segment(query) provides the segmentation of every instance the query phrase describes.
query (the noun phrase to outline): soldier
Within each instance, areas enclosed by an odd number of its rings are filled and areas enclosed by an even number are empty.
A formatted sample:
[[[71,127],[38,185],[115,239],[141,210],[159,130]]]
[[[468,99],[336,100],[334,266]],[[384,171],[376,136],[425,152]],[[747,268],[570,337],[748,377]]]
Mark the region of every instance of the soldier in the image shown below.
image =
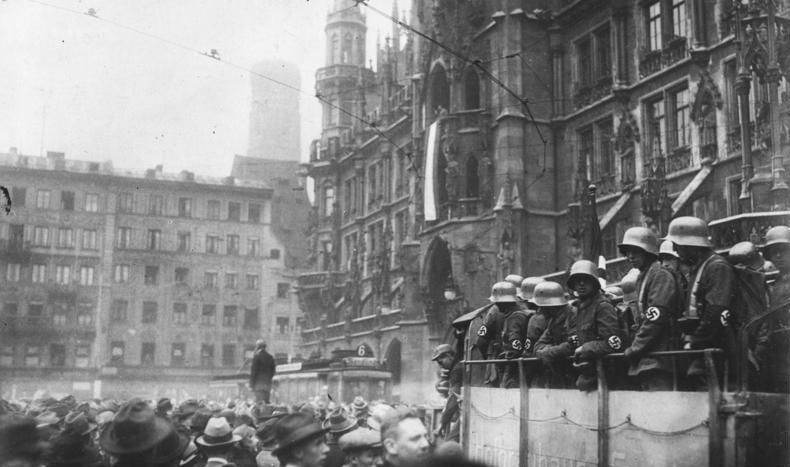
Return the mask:
[[[766,232],[765,241],[762,251],[765,259],[772,262],[778,272],[778,276],[774,282],[770,290],[770,302],[771,306],[779,305],[790,300],[790,227],[784,226],[774,226]]]
[[[583,391],[590,391],[597,388],[596,370],[593,365],[593,361],[606,354],[623,350],[623,337],[619,324],[617,313],[612,305],[602,293],[596,266],[591,260],[579,260],[572,265],[567,283],[568,288],[574,291],[578,299],[576,306],[576,323],[570,338],[572,343],[575,347],[573,354],[575,365],[580,371],[576,383],[577,388]]]
[[[652,230],[644,227],[633,227],[626,231],[618,248],[634,268],[639,270],[636,286],[638,293],[636,306],[635,323],[636,330],[633,341],[624,353],[629,363],[629,376],[636,376],[643,390],[671,390],[673,386],[673,364],[665,358],[648,357],[644,355],[651,352],[673,350],[678,348],[675,332],[675,320],[681,306],[680,295],[675,278],[670,270],[662,266],[658,259],[659,252],[657,239]]]
[[[520,354],[524,337],[515,337],[511,340],[502,340],[506,336],[516,335],[518,332],[515,328],[522,325],[522,319],[512,319],[511,330],[506,330],[505,323],[509,316],[519,308],[516,295],[517,291],[515,286],[509,282],[497,282],[492,288],[492,294],[489,300],[494,304],[488,311],[483,323],[479,329],[476,345],[487,359],[494,359],[507,352]],[[495,365],[491,375],[487,379],[486,383],[497,388],[500,382],[500,375],[504,376],[506,365]],[[506,384],[513,384],[510,380],[503,380]],[[523,322],[525,334],[527,322]],[[512,378],[510,371],[507,378]]]
[[[441,415],[439,426],[433,435],[446,440],[453,440],[458,441],[460,433],[458,421],[460,414],[460,409],[459,402],[461,398],[461,392],[463,380],[463,365],[461,365],[456,357],[456,353],[452,346],[445,344],[440,344],[434,350],[432,360],[436,362],[442,370],[448,371],[448,389],[447,400]]]
[[[565,297],[565,293],[561,285],[554,282],[545,281],[536,286],[533,301],[539,308],[539,315],[544,316],[546,320],[546,326],[543,332],[534,345],[535,353],[545,366],[544,371],[537,376],[537,386],[541,386],[561,388],[568,387],[573,381],[571,377],[572,372],[570,363],[566,358],[573,354],[574,347],[568,339],[570,335],[568,330],[575,328],[575,316]]]
[[[666,239],[672,241],[681,261],[690,267],[690,284],[683,318],[679,318],[681,330],[685,333],[683,339],[685,349],[723,348],[729,357],[733,356],[735,317],[730,307],[736,290],[736,280],[734,271],[728,262],[722,257],[714,252],[708,234],[707,224],[701,219],[689,216],[675,218],[670,224]],[[687,372],[692,386],[698,389],[707,388],[703,358],[694,358],[691,363]]]
[[[545,279],[538,277],[527,277],[522,282],[519,292],[519,297],[526,303],[527,309],[532,310],[537,312],[530,318],[527,328],[527,333],[523,345],[523,351],[522,355],[525,357],[530,357],[534,356],[534,349],[535,345],[545,330],[547,325],[548,319],[546,315],[534,301],[534,290],[538,284],[545,282]]]

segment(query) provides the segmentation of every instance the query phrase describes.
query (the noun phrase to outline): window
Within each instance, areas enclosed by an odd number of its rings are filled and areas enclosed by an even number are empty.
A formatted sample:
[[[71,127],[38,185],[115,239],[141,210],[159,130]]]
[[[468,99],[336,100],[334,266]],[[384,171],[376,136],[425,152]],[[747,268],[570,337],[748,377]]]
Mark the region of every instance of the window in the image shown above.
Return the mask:
[[[94,285],[94,276],[95,268],[92,266],[82,266],[80,269],[80,284],[84,286],[90,286]]]
[[[178,203],[178,217],[192,217],[192,198],[179,198]]]
[[[173,343],[171,346],[171,366],[184,366],[185,362],[185,343]]]
[[[33,245],[36,246],[49,246],[49,227],[40,227],[38,226],[34,228],[34,232]]]
[[[93,310],[88,308],[82,308],[77,317],[77,324],[82,327],[92,326],[94,322],[93,315]]]
[[[111,341],[110,362],[113,363],[120,364],[124,363],[125,346],[124,342],[120,341]]]
[[[595,75],[596,79],[610,77],[612,72],[611,69],[611,37],[609,27],[605,27],[594,32],[595,46],[595,57],[596,61],[595,66]]]
[[[3,344],[0,348],[0,366],[10,367],[14,365],[14,349],[13,345]]]
[[[278,283],[277,286],[277,298],[287,298],[290,288],[290,284],[288,283]]]
[[[14,250],[18,250],[24,248],[24,241],[25,237],[24,232],[24,225],[20,224],[9,224],[9,234],[8,245],[9,249]]]
[[[161,195],[152,194],[149,198],[148,213],[150,215],[157,216],[161,216],[163,212],[163,208],[164,202],[163,196]]]
[[[114,282],[119,283],[125,283],[129,281],[130,265],[126,264],[117,264],[114,268]]]
[[[478,75],[473,67],[469,67],[464,76],[464,87],[465,109],[470,110],[480,108],[480,81]]]
[[[69,228],[59,228],[58,231],[57,248],[74,248],[74,240],[73,229]]]
[[[248,238],[247,255],[254,257],[259,256],[260,252],[260,240],[257,238]]]
[[[35,367],[40,366],[41,352],[41,346],[37,345],[28,344],[26,347],[25,360],[25,366],[31,367]]]
[[[646,160],[660,156],[663,152],[662,136],[666,134],[666,125],[663,99],[660,98],[646,103],[646,123],[645,128],[648,137],[645,142],[647,145],[646,152],[648,157],[643,158]]]
[[[255,347],[253,346],[244,346],[244,359],[247,360],[251,360],[254,356]]]
[[[218,284],[218,273],[214,272],[204,272],[204,288],[217,288]]]
[[[649,49],[653,51],[657,50],[661,50],[663,43],[663,38],[661,12],[661,1],[659,0],[647,6],[648,38],[648,43]]]
[[[86,212],[98,212],[98,202],[99,198],[98,194],[94,193],[87,193],[85,199],[85,204],[84,208]]]
[[[690,146],[691,142],[691,128],[688,89],[682,89],[670,93],[670,104],[673,108],[673,118],[671,123],[673,131],[671,135],[672,139],[670,149]]]
[[[202,344],[201,349],[201,367],[212,367],[214,364],[214,348],[213,344]]]
[[[327,217],[332,216],[334,210],[335,198],[335,194],[334,187],[328,186],[324,188],[324,208],[323,215]],[[375,187],[375,183],[373,182],[372,186]]]
[[[149,229],[147,239],[147,248],[150,250],[157,250],[161,249],[161,238],[162,234],[161,230],[157,229]]]
[[[241,204],[237,202],[228,202],[228,215],[227,220],[232,221],[240,221]]]
[[[28,316],[31,318],[39,318],[43,317],[43,313],[44,307],[43,303],[30,303],[28,307]]]
[[[586,174],[589,178],[593,178],[593,174],[590,173],[590,165],[594,158],[594,133],[591,125],[580,130],[578,134],[580,157],[579,161],[588,167],[579,168],[582,172]]]
[[[154,365],[155,351],[155,344],[151,342],[143,342],[141,346],[141,364],[149,366]]]
[[[65,357],[66,352],[65,345],[61,344],[50,344],[50,350],[49,348],[50,356],[50,366],[55,367],[65,367]]]
[[[32,267],[32,283],[45,283],[47,279],[47,266],[44,264],[34,264]]]
[[[6,269],[6,282],[16,282],[20,281],[21,277],[21,264],[17,263],[8,263]]]
[[[128,227],[119,227],[118,230],[117,243],[117,247],[121,249],[126,249],[131,247],[132,228]]]
[[[672,19],[673,37],[688,37],[688,24],[685,0],[672,0]]]
[[[202,306],[201,321],[201,325],[216,325],[216,305],[210,304],[206,304]]]
[[[207,203],[207,218],[216,220],[220,218],[220,209],[221,205],[219,200],[209,200]]]
[[[589,37],[576,42],[576,50],[578,61],[578,80],[581,85],[587,85],[592,83],[593,71],[592,43]]]
[[[222,353],[222,360],[223,366],[230,367],[235,366],[236,360],[235,356],[236,350],[236,346],[233,344],[223,344]]]
[[[122,213],[131,213],[133,210],[133,193],[120,193],[118,196],[118,211]]]
[[[236,273],[226,273],[225,276],[225,287],[229,289],[237,289],[238,287],[238,274]]]
[[[97,250],[97,230],[83,230],[82,241],[81,249],[86,250]]]
[[[276,318],[276,322],[277,332],[280,334],[287,334],[288,332],[289,322],[289,318],[287,317],[278,317]]]
[[[178,232],[177,237],[177,250],[180,252],[188,252],[191,248],[191,236],[190,232]]]
[[[127,322],[128,302],[125,300],[119,300],[113,300],[112,313],[111,317],[113,322]]]
[[[244,312],[244,329],[259,329],[260,325],[258,308],[246,308]]]
[[[145,266],[144,283],[147,285],[157,285],[159,281],[158,282],[159,270],[159,266]]]
[[[50,209],[50,190],[38,190],[36,200],[36,208],[43,209]]]
[[[157,323],[158,306],[158,302],[148,301],[143,301],[142,323]]]
[[[249,290],[257,290],[259,287],[259,275],[257,274],[247,274],[246,277],[246,288]]]
[[[239,255],[239,250],[240,240],[238,235],[227,235],[227,255]]]
[[[251,223],[260,223],[261,219],[261,205],[254,203],[249,203],[248,208],[248,221]]]
[[[224,307],[223,314],[223,326],[232,327],[237,325],[237,306],[229,305]]]
[[[598,140],[597,150],[594,167],[596,175],[593,179],[598,180],[605,176],[615,173],[615,162],[613,144],[612,140],[613,136],[613,122],[610,117],[596,123],[597,128]]]
[[[280,250],[278,249],[271,249],[270,252],[270,256],[269,254],[270,259],[279,259],[280,257]]]
[[[56,265],[56,276],[55,280],[57,284],[66,285],[70,283],[71,277],[70,273],[71,271],[71,267],[67,265]]]
[[[14,317],[18,315],[18,304],[14,302],[8,302],[3,305],[3,314],[8,317]]]
[[[70,191],[61,191],[61,210],[68,211],[74,211],[75,203],[75,196],[74,192]]]
[[[67,323],[67,316],[64,309],[59,309],[52,313],[52,321],[54,326],[59,327],[64,327]]]
[[[15,187],[17,186],[11,188],[11,197],[13,204],[17,206],[24,207],[26,203],[26,188],[22,187]]]
[[[176,267],[175,270],[174,279],[176,284],[187,284],[189,277],[189,269],[184,267]]]
[[[75,349],[75,366],[79,368],[88,368],[90,361],[90,345],[86,344],[78,344]]]
[[[184,303],[173,303],[173,323],[178,324],[187,324],[187,305]]]
[[[220,240],[218,236],[214,235],[207,235],[206,240],[206,253],[217,254],[219,251],[219,242]]]

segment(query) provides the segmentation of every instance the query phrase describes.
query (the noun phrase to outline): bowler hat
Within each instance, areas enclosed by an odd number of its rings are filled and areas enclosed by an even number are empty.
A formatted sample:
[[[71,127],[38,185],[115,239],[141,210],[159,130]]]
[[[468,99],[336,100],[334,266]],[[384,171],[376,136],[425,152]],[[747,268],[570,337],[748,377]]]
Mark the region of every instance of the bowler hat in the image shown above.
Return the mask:
[[[107,452],[114,455],[130,454],[143,452],[152,448],[167,437],[173,429],[169,422],[162,418],[156,417],[153,411],[145,401],[135,398],[122,406],[109,426],[100,435],[100,446]]]
[[[289,414],[278,421],[274,429],[274,436],[277,442],[277,446],[271,453],[276,456],[284,450],[299,444],[310,439],[323,436],[327,430],[317,421],[311,416],[305,413],[298,412],[298,413]]]
[[[207,447],[229,445],[237,442],[241,440],[240,436],[233,433],[229,423],[224,417],[216,417],[209,420],[204,430],[204,434],[196,439],[196,444]]]
[[[95,423],[90,423],[83,412],[71,412],[64,418],[64,432],[69,432],[80,435],[84,435],[90,433],[98,427]]]
[[[328,430],[331,434],[336,434],[345,432],[353,428],[357,427],[357,419],[346,411],[343,407],[339,407],[332,411],[324,422],[323,424],[323,428]]]

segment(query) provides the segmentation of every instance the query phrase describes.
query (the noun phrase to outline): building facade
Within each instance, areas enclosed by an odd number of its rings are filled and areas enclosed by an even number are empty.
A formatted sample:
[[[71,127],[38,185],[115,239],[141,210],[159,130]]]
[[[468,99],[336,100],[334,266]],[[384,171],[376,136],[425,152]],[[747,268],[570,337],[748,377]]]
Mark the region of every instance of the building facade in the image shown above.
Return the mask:
[[[114,169],[111,164],[69,160],[61,153],[49,153],[47,157],[24,156],[13,151],[0,157],[4,185],[10,191],[11,211],[0,220],[3,280],[0,288],[3,322],[0,352],[0,389],[4,395],[29,396],[39,387],[57,393],[127,397],[132,395],[181,397],[206,395],[211,377],[237,372],[251,355],[256,339],[265,338],[272,353],[283,360],[293,356],[298,313],[289,290],[291,277],[285,264],[283,246],[271,232],[272,190],[266,184],[227,178],[205,178],[186,171],[176,174],[163,173],[161,166],[140,173]]]
[[[788,222],[788,177],[790,132],[788,2],[732,2],[727,0],[577,1],[413,1],[405,30],[395,29],[381,51],[375,74],[360,64],[335,65],[334,45],[328,46],[327,66],[317,71],[317,89],[322,96],[351,96],[347,109],[368,124],[349,117],[335,141],[334,105],[325,104],[324,132],[311,151],[307,172],[316,182],[316,212],[312,229],[317,272],[300,277],[298,288],[305,316],[304,345],[317,353],[368,343],[399,376],[403,391],[430,396],[435,379],[428,356],[433,345],[451,338],[446,324],[460,313],[485,304],[492,284],[510,273],[559,278],[571,263],[589,254],[589,236],[600,229],[600,247],[610,281],[618,281],[628,269],[615,246],[627,227],[646,224],[663,236],[672,217],[692,214],[709,221],[716,248],[723,249],[742,239],[758,242],[769,226]],[[351,4],[338,3],[328,17],[328,45],[336,28],[353,38],[364,17]]]

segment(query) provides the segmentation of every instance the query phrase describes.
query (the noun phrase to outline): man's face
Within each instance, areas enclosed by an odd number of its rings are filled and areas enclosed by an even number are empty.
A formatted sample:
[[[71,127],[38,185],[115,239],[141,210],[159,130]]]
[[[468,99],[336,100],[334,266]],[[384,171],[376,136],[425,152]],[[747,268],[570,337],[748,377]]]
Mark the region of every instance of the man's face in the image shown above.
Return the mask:
[[[323,437],[317,437],[305,443],[301,450],[301,459],[303,467],[320,467],[323,465],[326,455],[329,450],[329,448],[325,442]]]
[[[701,249],[696,247],[675,244],[675,251],[679,256],[681,261],[686,265],[693,266],[697,264],[699,260],[701,253]]]
[[[582,276],[575,279],[572,284],[572,288],[577,294],[580,299],[585,299],[593,295],[599,288],[599,284],[590,277]]]
[[[647,257],[646,253],[642,250],[638,248],[628,247],[624,247],[622,250],[632,267],[637,269],[642,270],[647,266]]]
[[[444,369],[448,369],[452,366],[453,356],[450,354],[446,353],[440,357],[436,360],[440,367]]]
[[[398,465],[405,465],[416,462],[424,458],[429,452],[429,444],[427,436],[427,430],[418,418],[406,418],[399,423],[394,438],[388,438],[384,440],[384,446],[392,461]]]
[[[377,449],[370,449],[366,450],[354,455],[351,460],[351,464],[357,467],[371,467],[379,465],[381,461],[380,449],[376,448]]]
[[[777,269],[783,274],[790,272],[790,246],[786,245],[771,245],[765,252],[766,259],[774,263]]]

